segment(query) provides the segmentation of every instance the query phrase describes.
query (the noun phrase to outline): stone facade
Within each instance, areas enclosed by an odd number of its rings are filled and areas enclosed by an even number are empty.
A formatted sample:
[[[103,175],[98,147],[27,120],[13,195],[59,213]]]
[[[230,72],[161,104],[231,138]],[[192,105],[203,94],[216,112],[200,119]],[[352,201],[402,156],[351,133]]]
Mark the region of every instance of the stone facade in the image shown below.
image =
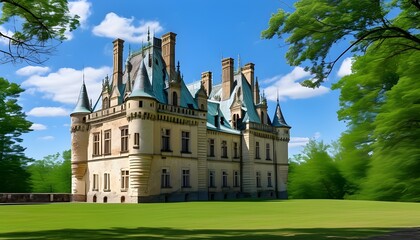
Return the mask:
[[[71,113],[72,153],[72,192],[74,201],[126,203],[183,201],[232,199],[246,197],[287,198],[288,146],[290,132],[290,128],[285,121],[278,102],[273,119],[268,116],[266,98],[259,94],[258,82],[254,77],[254,63],[249,63],[235,70],[233,58],[222,59],[222,84],[213,85],[212,72],[204,72],[199,81],[186,85],[182,76],[179,64],[175,67],[175,51],[176,33],[166,33],[161,39],[153,38],[137,52],[130,53],[123,67],[123,40],[118,39],[114,41],[114,69],[112,79],[104,78],[101,100],[101,106],[91,106],[85,84],[83,83],[75,110]]]

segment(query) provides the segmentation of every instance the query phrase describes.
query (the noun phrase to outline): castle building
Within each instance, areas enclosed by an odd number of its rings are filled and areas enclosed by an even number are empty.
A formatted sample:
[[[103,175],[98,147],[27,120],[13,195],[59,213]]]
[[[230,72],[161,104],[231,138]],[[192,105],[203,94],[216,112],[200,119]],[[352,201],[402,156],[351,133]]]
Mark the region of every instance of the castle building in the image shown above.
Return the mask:
[[[276,198],[287,198],[288,153],[289,131],[291,127],[285,121],[278,100],[272,121],[268,114],[265,96],[261,96],[257,79],[254,76],[254,64],[250,63],[234,68],[234,60],[229,58],[222,59],[222,78],[220,84],[214,85],[212,72],[203,72],[200,80],[187,85],[184,81],[179,65],[175,60],[176,33],[169,32],[158,38],[153,37],[137,52],[131,52],[123,63],[123,40],[117,39],[113,42],[114,46],[113,73],[111,78],[105,77],[100,98],[94,106],[89,102],[88,93],[84,82],[75,108],[71,115],[72,157],[72,192],[74,201],[125,203],[214,200],[234,199],[247,197]]]

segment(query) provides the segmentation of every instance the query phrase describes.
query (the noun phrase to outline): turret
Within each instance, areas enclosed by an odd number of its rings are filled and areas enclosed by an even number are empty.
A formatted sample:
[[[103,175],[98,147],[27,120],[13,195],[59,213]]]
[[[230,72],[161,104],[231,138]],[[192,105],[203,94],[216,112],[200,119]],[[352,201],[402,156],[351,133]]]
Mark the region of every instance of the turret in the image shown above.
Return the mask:
[[[71,149],[72,179],[72,187],[73,201],[86,201],[86,194],[85,183],[86,179],[85,175],[87,167],[87,162],[88,154],[87,154],[89,138],[89,126],[86,122],[87,115],[91,113],[91,106],[90,106],[86,88],[85,83],[83,82],[75,109],[71,114],[71,141],[72,145]]]
[[[168,98],[168,102],[170,105],[179,106],[180,106],[181,96],[181,83],[182,79],[180,71],[180,66],[178,61],[178,63],[175,77],[172,78],[169,83]]]
[[[126,116],[128,120],[128,129],[130,137],[129,144],[130,179],[129,193],[131,202],[140,202],[142,197],[148,197],[148,184],[152,160],[152,156],[154,151],[154,123],[156,116],[157,102],[149,78],[144,61],[140,62],[140,68],[134,83],[131,94],[128,96],[126,104]]]

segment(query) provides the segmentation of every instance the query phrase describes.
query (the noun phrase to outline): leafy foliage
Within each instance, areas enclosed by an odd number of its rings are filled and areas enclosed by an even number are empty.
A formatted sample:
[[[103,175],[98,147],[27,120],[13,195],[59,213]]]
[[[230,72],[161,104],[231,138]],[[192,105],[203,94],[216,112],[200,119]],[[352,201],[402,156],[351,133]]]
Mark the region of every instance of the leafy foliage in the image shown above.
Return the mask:
[[[289,64],[296,66],[309,63],[307,68],[314,76],[314,80],[304,80],[303,84],[310,87],[318,87],[328,76],[339,59],[348,51],[359,52],[365,52],[369,46],[374,44],[378,46],[389,41],[393,41],[394,45],[389,53],[388,58],[406,52],[420,50],[420,39],[419,35],[420,19],[420,4],[418,0],[395,0],[391,1],[369,0],[300,0],[295,3],[295,10],[292,14],[280,8],[277,13],[273,14],[269,22],[269,28],[262,32],[262,37],[268,39],[275,36],[286,37],[285,41],[290,44],[286,56]],[[347,46],[336,56],[331,56],[331,49],[340,44]]]
[[[294,162],[291,163],[289,178],[288,192],[291,198],[309,198],[324,199],[328,198],[333,199],[342,199],[344,195],[345,184],[345,180],[338,169],[337,163],[333,159],[328,152],[329,146],[324,144],[323,142],[316,142],[315,140],[311,140],[305,147],[301,155],[295,156]]]
[[[0,63],[12,62],[24,60],[33,63],[42,63],[41,55],[51,53],[56,44],[55,41],[62,41],[66,39],[66,31],[71,31],[77,28],[79,24],[78,16],[70,16],[69,13],[67,0],[39,0],[35,1],[19,0],[0,0],[1,8],[0,25],[10,25],[14,32],[11,34],[9,31],[5,32],[0,32],[0,40],[7,40],[9,44],[5,48],[0,48],[0,53],[4,56],[0,58]]]
[[[32,192],[43,193],[70,193],[71,189],[71,153],[69,149],[61,154],[62,159],[60,159],[60,154],[58,153],[44,157],[42,160],[37,160],[29,167],[29,171],[31,175],[32,188]]]
[[[0,192],[27,192],[30,188],[29,181],[29,175],[26,170],[26,164],[31,160],[24,155],[24,148],[19,145],[23,140],[19,137],[24,133],[29,132],[32,123],[26,120],[26,116],[17,102],[19,95],[23,90],[17,84],[8,82],[6,79],[0,77]]]

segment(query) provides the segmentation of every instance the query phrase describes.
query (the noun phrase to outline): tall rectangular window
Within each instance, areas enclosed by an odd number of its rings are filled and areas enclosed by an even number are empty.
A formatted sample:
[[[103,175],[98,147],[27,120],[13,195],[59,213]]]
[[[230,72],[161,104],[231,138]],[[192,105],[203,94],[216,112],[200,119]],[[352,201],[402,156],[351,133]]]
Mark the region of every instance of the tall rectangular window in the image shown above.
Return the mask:
[[[210,157],[214,157],[215,155],[215,140],[213,139],[209,139],[209,151],[208,156]]]
[[[182,172],[182,187],[190,187],[190,170],[188,169],[183,169]]]
[[[127,170],[121,170],[121,191],[127,191],[127,190],[129,187],[129,171]]]
[[[104,173],[104,191],[110,191],[110,174],[108,173]]]
[[[271,160],[270,153],[270,145],[268,142],[266,145],[266,160]]]
[[[209,187],[213,187],[217,186],[215,184],[215,171],[209,171]]]
[[[93,174],[92,181],[92,191],[98,191],[99,187],[99,175],[97,174]]]
[[[221,156],[222,158],[226,158],[228,157],[227,152],[227,141],[222,141],[221,148]]]
[[[182,131],[182,147],[181,152],[186,153],[190,153],[190,132],[184,131]]]
[[[139,133],[134,133],[134,141],[133,148],[139,148],[140,140]]]
[[[121,152],[128,152],[128,141],[129,137],[128,132],[128,127],[123,127],[125,128],[121,128]]]
[[[227,171],[222,171],[222,187],[228,187],[228,175]]]
[[[256,142],[255,149],[255,157],[256,159],[260,159],[260,147],[259,142]]]
[[[111,154],[111,130],[107,130],[105,131],[104,132],[104,154],[109,154],[107,155]]]
[[[261,187],[261,173],[262,172],[258,171],[256,173],[256,183],[257,187]]]
[[[272,173],[271,172],[267,172],[267,187],[272,187]]]
[[[236,169],[233,173],[233,187],[239,187],[240,183],[239,175],[239,171],[236,171]]]
[[[239,158],[238,151],[238,144],[239,143],[235,142],[233,144],[233,152],[234,158]]]
[[[165,151],[171,151],[170,148],[170,130],[168,129],[162,129],[162,149],[160,150]]]
[[[99,156],[100,154],[100,133],[94,133],[93,136],[93,155],[95,156]]]
[[[165,168],[162,169],[161,180],[161,188],[170,188],[170,174],[169,169]]]

